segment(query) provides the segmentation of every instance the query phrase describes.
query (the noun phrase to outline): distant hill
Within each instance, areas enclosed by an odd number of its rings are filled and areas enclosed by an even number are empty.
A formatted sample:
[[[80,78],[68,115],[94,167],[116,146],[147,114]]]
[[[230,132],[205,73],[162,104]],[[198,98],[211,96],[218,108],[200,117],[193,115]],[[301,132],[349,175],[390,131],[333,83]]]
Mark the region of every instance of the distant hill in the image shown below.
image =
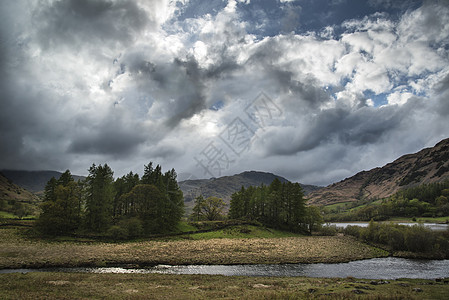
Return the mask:
[[[215,196],[224,199],[228,204],[232,194],[240,189],[242,186],[246,187],[253,186],[268,185],[276,178],[283,182],[288,182],[288,180],[280,176],[271,173],[252,171],[249,171],[231,176],[226,176],[218,178],[180,181],[179,185],[184,195],[184,199],[188,206],[191,204],[187,204],[192,201],[200,194],[206,198],[210,196]],[[319,189],[320,187],[309,185],[301,185],[306,193]]]
[[[309,203],[323,205],[344,202],[356,201],[364,199],[380,198],[384,198],[389,196],[401,189],[428,183],[439,182],[449,178],[449,139],[444,139],[433,147],[424,149],[416,153],[405,155],[390,163],[380,168],[360,172],[353,176],[314,192],[309,195]]]
[[[37,204],[41,201],[37,196],[21,187],[15,184],[1,173],[0,174],[0,211],[4,211],[9,212],[16,214],[18,210],[25,209],[26,212],[25,215],[30,214],[35,214],[37,211]]]
[[[28,190],[34,193],[41,192],[44,190],[45,186],[49,180],[54,176],[57,180],[62,173],[55,171],[34,171],[12,170],[2,170],[3,175],[19,186]],[[75,181],[79,180],[77,179],[83,180],[86,178],[83,176],[72,175]]]

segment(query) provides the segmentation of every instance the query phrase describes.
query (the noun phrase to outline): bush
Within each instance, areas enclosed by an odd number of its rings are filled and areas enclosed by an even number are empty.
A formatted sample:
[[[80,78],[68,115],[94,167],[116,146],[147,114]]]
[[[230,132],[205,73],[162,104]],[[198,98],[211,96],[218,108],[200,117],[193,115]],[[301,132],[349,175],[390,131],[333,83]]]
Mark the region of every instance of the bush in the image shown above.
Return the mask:
[[[434,234],[430,230],[423,227],[424,226],[418,226],[416,225],[411,227],[406,230],[404,240],[407,250],[414,252],[426,252],[432,250],[434,243]]]
[[[115,240],[124,240],[128,238],[128,234],[126,229],[121,227],[117,225],[113,225],[108,229],[107,234],[110,237]]]
[[[323,226],[322,226],[318,233],[318,235],[327,236],[334,236],[336,235],[338,231],[336,225],[325,225]]]
[[[436,232],[424,227],[423,225],[408,226],[392,224],[382,224],[371,222],[367,228],[363,228],[358,226],[347,226],[344,230],[344,234],[353,236],[361,240],[369,242],[387,245],[391,250],[398,251],[407,251],[423,253],[430,253],[434,256],[445,258],[449,258],[449,230],[442,232]]]
[[[126,230],[127,234],[129,238],[135,238],[141,236],[143,233],[143,228],[141,220],[137,218],[131,218],[129,219],[125,219],[120,222],[119,221],[119,226],[125,230]]]
[[[353,236],[357,238],[360,238],[361,233],[361,229],[363,229],[359,226],[349,225],[344,229],[344,234],[347,235]]]

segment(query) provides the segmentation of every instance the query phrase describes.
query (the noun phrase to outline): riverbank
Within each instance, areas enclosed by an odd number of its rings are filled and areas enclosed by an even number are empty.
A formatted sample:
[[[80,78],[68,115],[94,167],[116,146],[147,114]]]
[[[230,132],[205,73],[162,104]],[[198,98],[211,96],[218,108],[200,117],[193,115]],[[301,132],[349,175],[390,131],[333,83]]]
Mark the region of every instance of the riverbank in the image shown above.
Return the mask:
[[[175,265],[202,264],[270,264],[293,263],[334,263],[388,256],[388,252],[362,243],[351,237],[341,236],[322,237],[318,236],[304,236],[273,238],[218,238],[194,240],[186,239],[111,243],[97,242],[56,242],[39,239],[28,238],[20,232],[25,229],[15,228],[1,228],[0,233],[0,269],[15,268],[75,267],[80,266],[112,266],[125,264],[139,266],[148,266],[160,264]]]
[[[440,280],[405,279],[395,280],[363,280],[352,278],[325,278],[283,277],[279,278],[269,277],[252,277],[209,275],[174,275],[152,274],[96,274],[74,273],[34,273],[22,274],[0,274],[0,295],[2,299],[40,299],[44,298],[53,299],[121,299],[125,298],[166,299],[218,299],[222,298],[233,299],[316,299],[324,298],[329,299],[436,299],[449,299],[449,285]]]

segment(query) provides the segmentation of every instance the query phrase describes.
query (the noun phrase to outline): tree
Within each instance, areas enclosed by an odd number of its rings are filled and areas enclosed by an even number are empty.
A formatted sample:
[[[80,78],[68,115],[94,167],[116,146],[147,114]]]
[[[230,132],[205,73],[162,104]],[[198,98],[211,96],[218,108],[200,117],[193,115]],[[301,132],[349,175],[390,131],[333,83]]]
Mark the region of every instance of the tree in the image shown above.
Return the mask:
[[[53,177],[48,182],[45,188],[44,202],[41,205],[42,212],[37,222],[38,229],[45,234],[60,235],[73,233],[80,225],[80,207],[79,203],[80,195],[80,187],[78,183],[74,182],[73,178],[68,169],[66,172],[62,174],[58,180]]]
[[[123,217],[130,218],[137,217],[142,221],[144,232],[148,234],[151,233],[158,233],[172,230],[180,220],[183,213],[179,213],[180,208],[170,201],[167,195],[161,192],[155,185],[147,184],[138,184],[128,193],[122,196],[126,198],[125,202],[132,204],[127,214]]]
[[[112,221],[114,193],[113,184],[114,181],[113,176],[113,172],[107,164],[96,166],[94,163],[89,170],[89,174],[86,180],[86,225],[88,229],[97,232],[103,232],[107,230]]]
[[[243,185],[240,190],[240,191],[236,192],[231,195],[230,206],[229,212],[228,214],[230,219],[238,219],[245,216],[244,209],[244,201],[245,189]],[[202,197],[201,195],[201,199],[203,199]]]
[[[128,174],[121,177],[122,178],[117,178],[113,185],[115,194],[114,198],[113,209],[113,216],[118,217],[128,214],[129,207],[133,204],[124,201],[126,198],[122,196],[129,193],[134,187],[140,183],[139,175],[132,172],[129,172]]]
[[[305,221],[304,223],[309,233],[312,234],[313,231],[318,231],[323,223],[323,219],[320,211],[318,207],[314,206],[310,206],[306,208]]]
[[[184,201],[183,194],[177,183],[177,175],[176,170],[172,169],[165,173],[163,177],[163,181],[165,182],[165,191],[161,191],[167,194],[167,200],[165,203],[165,211],[168,211],[168,214],[164,215],[165,221],[170,224],[174,223],[175,224],[179,222],[184,214]]]
[[[220,219],[223,213],[224,209],[226,205],[223,199],[216,197],[211,196],[205,199],[201,196],[198,196],[195,201],[194,213],[198,220],[203,219],[211,221]]]
[[[193,213],[192,211],[191,217],[193,220],[200,221],[200,220],[202,216],[202,207],[205,200],[203,196],[201,195],[200,195],[195,198],[195,204],[193,208]]]
[[[230,202],[229,217],[235,219],[241,219],[256,220],[267,226],[294,231],[303,231],[305,219],[307,212],[301,186],[297,183],[286,182],[282,183],[279,179],[275,179],[269,186],[262,185],[258,187],[249,186],[246,190],[243,186],[240,191],[233,194]]]

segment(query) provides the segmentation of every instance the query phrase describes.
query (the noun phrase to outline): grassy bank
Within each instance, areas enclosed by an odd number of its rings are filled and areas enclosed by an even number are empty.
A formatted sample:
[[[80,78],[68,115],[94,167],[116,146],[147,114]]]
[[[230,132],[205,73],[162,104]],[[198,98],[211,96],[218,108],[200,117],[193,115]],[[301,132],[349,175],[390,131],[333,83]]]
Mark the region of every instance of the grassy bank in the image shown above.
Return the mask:
[[[429,223],[436,223],[445,224],[449,222],[449,217],[420,217],[414,218],[394,217],[395,218],[390,218],[389,221],[394,222],[413,222],[420,223],[418,222]]]
[[[26,274],[0,274],[0,298],[5,299],[119,299],[127,298],[140,299],[217,299],[221,298],[232,299],[346,299],[350,298],[365,299],[449,299],[449,285],[431,280],[417,280],[405,279],[385,281],[377,280],[363,280],[351,278],[340,279],[312,278],[296,277],[292,278],[242,277],[235,276],[231,277],[221,276],[191,275],[133,274],[96,274],[74,273],[30,273]]]
[[[243,264],[266,263],[315,263],[320,262],[331,263],[386,256],[387,252],[364,244],[351,237],[337,236],[328,237],[310,236],[295,236],[270,238],[254,237],[260,235],[269,235],[263,229],[257,229],[263,232],[251,231],[251,227],[232,227],[213,233],[194,234],[175,239],[126,242],[117,243],[70,241],[56,241],[30,238],[25,235],[27,228],[3,227],[0,231],[0,268],[13,268],[30,267],[35,268],[57,266],[99,266],[123,264],[147,265],[164,264]],[[252,238],[242,238],[245,234]]]

